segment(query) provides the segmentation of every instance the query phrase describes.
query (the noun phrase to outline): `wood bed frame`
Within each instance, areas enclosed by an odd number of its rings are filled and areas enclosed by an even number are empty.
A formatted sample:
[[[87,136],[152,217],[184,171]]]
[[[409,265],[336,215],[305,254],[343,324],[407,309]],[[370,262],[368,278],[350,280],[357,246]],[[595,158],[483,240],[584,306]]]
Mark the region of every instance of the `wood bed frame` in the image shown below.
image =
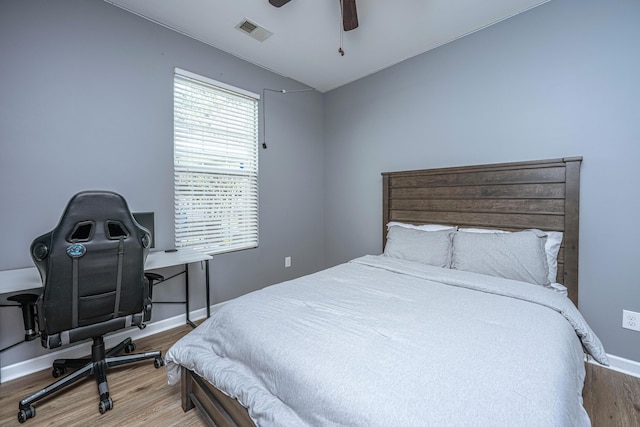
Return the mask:
[[[511,231],[535,228],[548,231],[560,231],[564,233],[563,241],[558,258],[558,270],[557,281],[567,287],[569,298],[578,306],[578,258],[580,174],[581,156],[548,160],[383,173],[383,215],[382,224],[383,248],[386,241],[387,223],[393,221],[421,224],[431,223],[452,225],[470,228],[494,228]],[[234,399],[227,396],[204,379],[183,367],[181,372],[182,406],[185,412],[197,406],[207,422],[213,426],[254,426],[247,410]]]

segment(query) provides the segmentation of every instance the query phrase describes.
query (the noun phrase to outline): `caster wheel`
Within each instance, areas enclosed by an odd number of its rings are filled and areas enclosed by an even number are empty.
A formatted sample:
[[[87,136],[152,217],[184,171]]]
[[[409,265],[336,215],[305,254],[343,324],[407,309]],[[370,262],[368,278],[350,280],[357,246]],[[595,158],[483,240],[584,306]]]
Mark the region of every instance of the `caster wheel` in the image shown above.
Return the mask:
[[[124,349],[125,353],[132,353],[134,350],[135,352],[136,347],[134,343],[130,343],[126,345]]]
[[[154,360],[154,367],[157,369],[164,365],[164,360],[160,357],[155,359]]]
[[[25,409],[20,410],[18,413],[18,422],[23,423],[29,419],[35,417],[36,411],[35,413],[35,408],[32,406],[30,406]]]
[[[105,400],[101,400],[99,404],[99,410],[100,414],[104,414],[107,411],[112,409],[113,407],[113,402],[111,398],[110,397]]]
[[[61,376],[62,375],[66,374],[67,370],[67,369],[63,367],[61,368],[53,368],[52,371],[52,376],[55,378],[57,378]]]

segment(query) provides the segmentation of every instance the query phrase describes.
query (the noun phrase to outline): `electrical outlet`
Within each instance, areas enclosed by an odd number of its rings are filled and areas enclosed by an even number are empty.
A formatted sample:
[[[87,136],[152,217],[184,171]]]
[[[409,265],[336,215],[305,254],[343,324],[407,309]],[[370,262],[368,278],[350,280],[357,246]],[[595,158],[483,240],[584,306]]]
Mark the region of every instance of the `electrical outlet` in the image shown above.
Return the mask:
[[[287,268],[291,267],[291,258],[292,257],[288,256],[286,257],[285,258],[285,268]]]
[[[622,328],[628,329],[636,331],[640,331],[640,313],[635,312],[627,310],[623,310],[623,315]]]

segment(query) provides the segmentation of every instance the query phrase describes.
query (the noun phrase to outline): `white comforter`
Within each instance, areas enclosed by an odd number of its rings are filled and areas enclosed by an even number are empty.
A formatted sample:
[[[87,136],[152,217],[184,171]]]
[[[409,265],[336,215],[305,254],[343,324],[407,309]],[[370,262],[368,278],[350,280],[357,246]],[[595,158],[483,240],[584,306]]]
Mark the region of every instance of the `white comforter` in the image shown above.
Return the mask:
[[[175,344],[166,355],[169,384],[179,382],[179,364],[191,369],[249,409],[250,416],[258,426],[575,426],[590,425],[581,398],[585,369],[583,347],[599,362],[608,363],[600,342],[572,303],[563,295],[538,286],[461,271],[442,269],[381,256],[366,256],[315,274],[253,292],[222,305],[208,320]]]

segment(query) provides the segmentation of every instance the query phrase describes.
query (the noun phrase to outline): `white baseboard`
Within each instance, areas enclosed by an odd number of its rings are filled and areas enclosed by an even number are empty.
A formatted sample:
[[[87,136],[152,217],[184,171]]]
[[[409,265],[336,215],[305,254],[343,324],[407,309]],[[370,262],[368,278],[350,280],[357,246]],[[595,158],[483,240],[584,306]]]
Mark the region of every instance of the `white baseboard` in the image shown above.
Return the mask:
[[[592,358],[589,358],[589,362],[603,367],[635,377],[640,378],[640,362],[638,362],[613,355],[607,354],[609,361],[610,365],[608,367],[601,365],[593,360]]]
[[[1,368],[0,377],[3,383],[46,369],[51,369],[52,364],[55,359],[70,358],[77,358],[86,357],[91,351],[91,342],[84,343],[48,353],[44,355],[20,362]],[[166,331],[186,324],[186,315],[179,315],[174,317],[162,320],[148,324],[145,329],[131,328],[106,336],[104,340],[107,348],[114,346],[127,337],[131,337],[134,341],[138,339]],[[202,319],[206,317],[206,308],[190,311],[190,318],[192,321]]]

